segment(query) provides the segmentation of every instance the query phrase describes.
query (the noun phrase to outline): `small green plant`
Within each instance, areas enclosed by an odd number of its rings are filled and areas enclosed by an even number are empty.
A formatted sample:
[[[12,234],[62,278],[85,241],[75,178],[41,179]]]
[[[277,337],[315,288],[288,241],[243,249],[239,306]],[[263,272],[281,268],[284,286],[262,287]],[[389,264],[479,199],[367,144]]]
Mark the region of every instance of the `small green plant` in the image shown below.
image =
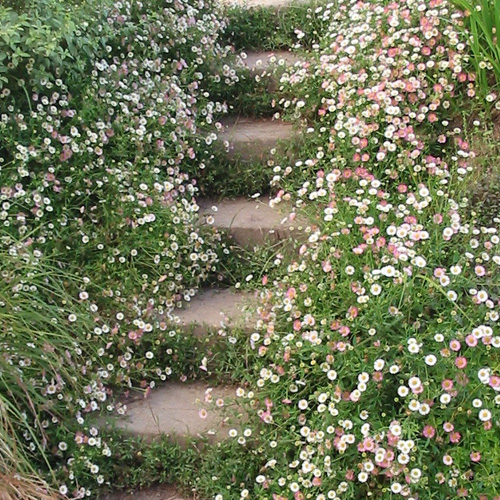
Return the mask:
[[[494,226],[500,222],[500,149],[498,141],[498,128],[494,126],[491,117],[486,113],[480,113],[471,124],[465,123],[464,128],[467,132],[467,139],[469,147],[472,152],[471,157],[472,172],[464,184],[464,191],[471,200],[470,212],[473,217],[486,226]]]

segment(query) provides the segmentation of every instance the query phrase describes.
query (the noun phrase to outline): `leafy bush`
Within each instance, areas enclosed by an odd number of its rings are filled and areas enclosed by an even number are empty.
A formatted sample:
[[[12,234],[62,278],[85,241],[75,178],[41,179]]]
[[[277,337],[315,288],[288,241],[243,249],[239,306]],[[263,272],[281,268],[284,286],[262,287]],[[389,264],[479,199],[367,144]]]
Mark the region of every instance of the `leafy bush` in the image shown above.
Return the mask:
[[[97,58],[99,53],[104,51],[107,40],[111,34],[110,27],[105,23],[94,21],[105,18],[108,7],[105,2],[90,1],[86,2],[62,2],[58,0],[29,0],[25,3],[13,2],[11,6],[7,3],[0,7],[0,87],[14,92],[18,89],[29,90],[43,79],[70,78],[75,82],[90,68],[91,61]],[[23,100],[27,97],[23,94],[19,94]]]

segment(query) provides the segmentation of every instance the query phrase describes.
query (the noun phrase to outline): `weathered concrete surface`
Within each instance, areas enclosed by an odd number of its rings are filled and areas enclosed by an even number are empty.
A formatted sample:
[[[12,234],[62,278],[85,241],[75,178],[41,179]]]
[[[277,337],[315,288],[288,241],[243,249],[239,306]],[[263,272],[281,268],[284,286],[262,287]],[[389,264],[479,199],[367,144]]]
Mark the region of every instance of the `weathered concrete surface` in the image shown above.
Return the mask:
[[[296,54],[288,51],[278,51],[274,52],[247,52],[246,57],[241,59],[248,69],[255,73],[259,73],[276,68],[290,66],[300,59]],[[285,62],[281,65],[278,63],[282,60]]]
[[[228,289],[206,289],[200,291],[191,301],[186,303],[184,308],[175,311],[175,315],[180,319],[182,325],[188,328],[194,325],[194,329],[193,333],[197,336],[202,336],[206,333],[207,328],[214,329],[218,329],[225,325],[249,327],[251,325],[249,312],[244,311],[245,306],[252,304],[253,295],[245,292],[238,292]]]
[[[227,117],[220,121],[224,127],[219,134],[219,140],[226,141],[229,145],[229,154],[234,155],[246,162],[254,162],[261,161],[269,156],[270,150],[275,147],[279,141],[285,140],[293,137],[293,129],[292,125],[281,121],[263,118],[251,118]]]
[[[216,202],[209,200],[199,200],[200,210],[200,215],[207,219],[212,217],[214,226],[228,233],[235,241],[239,245],[243,247],[252,247],[266,243],[272,243],[292,237],[298,236],[299,232],[296,228],[299,224],[294,224],[287,218],[287,214],[272,208],[262,201],[243,198],[237,198],[233,200],[226,199]],[[217,207],[217,211],[212,210],[213,205]]]
[[[119,418],[116,422],[117,427],[135,435],[140,435],[147,438],[154,438],[162,434],[168,434],[173,441],[182,445],[186,436],[196,437],[207,436],[212,442],[227,437],[228,428],[224,424],[224,413],[223,408],[216,407],[213,403],[217,400],[235,396],[235,388],[231,386],[214,387],[208,397],[208,403],[206,390],[210,387],[206,382],[200,381],[189,383],[184,383],[171,381],[153,390],[147,398],[138,399],[127,404],[128,410],[125,416]],[[200,411],[205,413],[204,418],[200,417]]]
[[[190,500],[195,497],[189,496],[181,496],[173,486],[169,485],[161,485],[128,493],[126,492],[118,492],[104,497],[100,497],[101,500]]]

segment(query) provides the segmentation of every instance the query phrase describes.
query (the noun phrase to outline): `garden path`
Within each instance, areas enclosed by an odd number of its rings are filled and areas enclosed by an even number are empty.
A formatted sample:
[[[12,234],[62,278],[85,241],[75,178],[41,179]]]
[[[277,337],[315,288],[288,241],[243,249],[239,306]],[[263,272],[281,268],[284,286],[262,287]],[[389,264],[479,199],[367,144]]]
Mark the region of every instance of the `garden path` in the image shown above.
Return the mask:
[[[213,404],[218,398],[233,397],[236,389],[231,386],[209,388],[207,382],[199,381],[192,383],[168,382],[163,386],[153,390],[147,400],[141,397],[127,403],[128,413],[115,422],[117,426],[132,434],[152,439],[162,434],[168,434],[173,442],[183,445],[187,437],[207,436],[210,442],[226,438],[228,431],[226,409],[218,411],[213,409]],[[260,245],[300,239],[301,227],[300,222],[293,222],[279,209],[270,207],[265,199],[240,198],[217,201],[206,199],[199,200],[201,218],[227,234],[240,246],[250,248]],[[202,337],[210,329],[235,326],[248,327],[248,312],[253,300],[252,294],[228,289],[209,289],[200,291],[178,315],[179,322],[195,335]],[[250,163],[263,160],[280,140],[291,138],[294,132],[290,124],[268,119],[237,117],[229,117],[222,121],[224,128],[219,137],[228,144],[228,154]],[[105,500],[187,500],[187,496],[181,497],[174,486],[161,485],[153,488],[127,493],[119,492],[109,496]],[[244,63],[255,75],[270,69],[281,59],[285,64],[292,65],[296,59],[291,52],[260,52],[248,52]],[[273,8],[283,8],[291,0],[240,0],[247,7],[263,6]]]

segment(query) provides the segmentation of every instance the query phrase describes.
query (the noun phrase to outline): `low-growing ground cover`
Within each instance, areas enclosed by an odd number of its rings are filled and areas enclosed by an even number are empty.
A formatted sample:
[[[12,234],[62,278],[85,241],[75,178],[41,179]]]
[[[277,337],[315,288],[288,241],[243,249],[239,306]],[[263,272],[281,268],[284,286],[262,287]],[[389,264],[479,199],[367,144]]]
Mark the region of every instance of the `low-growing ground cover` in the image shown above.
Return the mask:
[[[248,402],[251,418],[244,435],[235,432],[234,448],[242,448],[229,482],[221,469],[211,470],[223,487],[210,487],[216,498],[398,498],[498,498],[498,407],[500,403],[498,364],[499,253],[498,212],[476,221],[483,208],[466,199],[477,177],[478,158],[488,150],[472,151],[467,137],[481,134],[453,124],[461,116],[460,105],[480,92],[469,64],[470,50],[463,32],[462,17],[448,1],[409,2],[339,2],[326,34],[319,40],[312,57],[281,78],[282,90],[295,97],[281,100],[287,118],[309,120],[305,146],[299,162],[281,164],[273,183],[281,188],[273,202],[292,199],[317,224],[296,261],[283,268],[281,276],[263,287],[261,318],[250,341],[255,353],[238,395]],[[498,95],[492,90],[468,109],[494,106]],[[255,477],[246,473],[251,466],[260,470]],[[491,118],[485,118],[488,131],[493,129]],[[325,9],[317,8],[316,15],[321,18]],[[471,128],[484,126],[477,119]]]
[[[113,408],[113,387],[121,392],[135,386],[150,390],[156,382],[171,376],[187,378],[202,360],[194,339],[169,326],[170,315],[181,301],[190,299],[201,282],[215,278],[222,249],[221,234],[198,226],[197,181],[193,178],[209,160],[217,131],[216,118],[226,113],[226,103],[212,100],[206,88],[221,78],[210,69],[230,52],[216,40],[225,23],[218,5],[201,2],[93,2],[65,4],[53,1],[32,1],[22,12],[1,6],[2,42],[0,109],[2,138],[0,143],[2,310],[2,369],[0,373],[3,418],[11,423],[12,441],[2,441],[6,463],[3,475],[40,470],[50,473],[62,495],[85,497],[105,482],[116,484],[124,461],[112,456],[126,453],[126,447],[114,445],[112,434],[104,438],[86,417],[94,411]],[[24,456],[33,469],[17,469],[9,453]],[[12,482],[5,493],[21,499],[26,493]],[[238,77],[228,71],[223,84],[229,88]]]
[[[11,480],[0,484],[12,498],[26,498],[42,474],[65,496],[82,498],[106,489],[175,482],[205,498],[277,500],[343,498],[475,498],[497,500],[500,489],[499,414],[499,244],[496,187],[480,187],[494,177],[497,153],[487,134],[494,134],[494,111],[499,105],[496,90],[477,85],[467,19],[448,0],[344,1],[295,7],[278,11],[230,9],[199,1],[101,3],[99,23],[90,23],[85,3],[79,4],[79,24],[54,22],[39,33],[39,57],[58,62],[79,60],[79,73],[39,67],[23,31],[31,21],[30,14],[5,11],[3,79],[1,114],[2,277],[1,302],[0,414],[6,431],[0,434],[0,478],[22,473],[23,491]],[[99,410],[125,412],[116,394],[139,387],[147,394],[167,378],[186,380],[197,376],[237,382],[236,399],[248,414],[228,431],[229,438],[214,446],[196,439],[181,448],[165,439],[152,443],[101,427],[91,416]],[[265,190],[268,181],[273,204],[288,203],[311,223],[295,254],[280,247],[236,250],[219,232],[199,226],[197,195],[248,194]],[[246,89],[261,96],[256,115],[268,110],[303,127],[301,141],[255,166],[242,165],[242,178],[224,173],[229,164],[216,141],[219,119],[231,108],[250,115],[252,99],[231,100]],[[200,341],[167,321],[180,303],[191,300],[200,285],[216,282],[259,290],[253,330],[216,331]],[[303,61],[281,72],[272,94],[263,95],[269,82],[219,63],[239,50],[293,48]],[[33,8],[49,4],[63,18],[76,7],[36,1]],[[49,45],[56,32],[65,42]]]

